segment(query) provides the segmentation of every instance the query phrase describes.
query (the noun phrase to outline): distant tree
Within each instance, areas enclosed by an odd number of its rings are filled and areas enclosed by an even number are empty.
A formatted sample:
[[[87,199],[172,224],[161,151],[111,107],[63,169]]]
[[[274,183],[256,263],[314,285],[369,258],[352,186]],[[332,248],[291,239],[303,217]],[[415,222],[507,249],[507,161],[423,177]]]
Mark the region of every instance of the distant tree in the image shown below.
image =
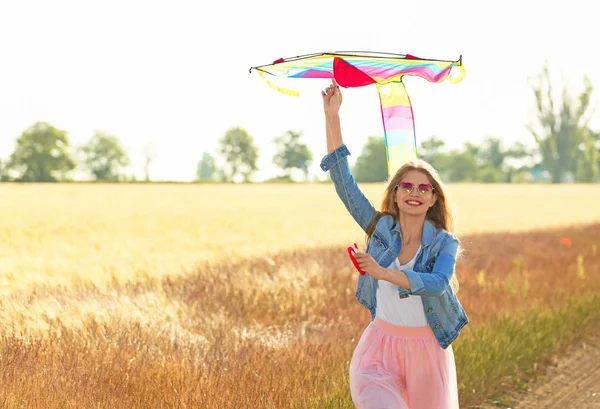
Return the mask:
[[[220,140],[219,152],[223,157],[228,166],[230,172],[225,172],[226,180],[232,182],[236,176],[241,175],[245,181],[248,181],[254,171],[258,170],[257,162],[258,156],[258,148],[254,143],[253,137],[245,130],[236,126],[235,128],[230,128]]]
[[[489,165],[483,167],[479,167],[473,181],[484,183],[496,183],[503,182],[504,180],[502,172],[495,168],[491,164],[487,164]]]
[[[0,182],[9,181],[8,172],[7,160],[0,158]]]
[[[96,180],[116,182],[124,178],[123,172],[126,167],[130,165],[130,159],[125,149],[121,144],[116,136],[100,131],[96,131],[88,143],[81,148],[84,157],[84,161],[90,171],[94,176]]]
[[[64,179],[67,173],[76,168],[76,164],[69,151],[70,143],[66,131],[59,130],[48,123],[39,121],[27,128],[16,141],[16,148],[9,160],[8,168],[16,173],[16,180],[27,182],[54,182]]]
[[[446,142],[442,139],[435,136],[431,136],[421,142],[420,147],[418,151],[419,157],[431,164],[438,172],[444,181],[450,182],[471,181],[476,181],[480,176],[481,167],[478,163],[482,160],[479,156],[481,148],[471,142],[466,142],[462,149],[453,149],[449,151],[445,150]],[[487,178],[490,178],[489,169]]]
[[[462,148],[447,151],[445,141],[437,137],[433,136],[422,141],[419,147],[419,157],[432,164],[439,173],[444,181],[453,182],[481,182],[485,183],[502,182],[511,182],[522,175],[524,167],[522,163],[533,154],[522,142],[517,142],[506,148],[500,138],[489,136],[484,139],[481,144],[476,144],[470,141],[465,142]]]
[[[600,131],[594,131],[590,130],[590,136],[596,148],[597,153],[599,158],[598,163],[598,168],[600,173]]]
[[[516,141],[509,147],[506,155],[506,159],[522,159],[532,157],[534,153],[530,148],[520,141]]]
[[[145,181],[148,182],[150,181],[150,168],[152,163],[156,157],[156,152],[153,145],[150,143],[146,143],[141,148],[144,159],[144,171]]]
[[[480,180],[485,183],[496,182],[505,182],[510,183],[514,177],[520,170],[508,162],[522,160],[532,155],[528,148],[522,142],[518,141],[514,143],[509,147],[505,148],[500,138],[488,136],[483,141],[477,151],[482,170],[485,169],[485,174],[480,176]]]
[[[418,150],[418,156],[422,159],[431,164],[435,167],[436,166],[435,162],[438,157],[443,154],[444,149],[446,145],[445,141],[435,136],[430,136],[430,137],[422,141]]]
[[[474,143],[470,141],[466,141],[464,144],[463,149],[464,152],[469,155],[472,156],[477,159],[479,157],[482,148]]]
[[[596,138],[592,135],[586,135],[583,139],[584,141],[578,152],[576,163],[577,163],[575,175],[575,181],[586,183],[596,182],[600,180],[599,157],[598,147],[596,145]]]
[[[277,151],[273,158],[273,163],[284,171],[285,176],[287,179],[291,179],[291,171],[294,169],[298,169],[303,172],[306,180],[308,180],[308,168],[313,158],[313,155],[307,145],[301,142],[302,132],[300,132],[289,130],[274,140],[277,150]]]
[[[495,137],[486,137],[483,142],[480,154],[480,157],[483,162],[489,165],[492,169],[501,170],[503,166],[508,153],[502,146],[502,142],[499,138]]]
[[[206,152],[204,152],[197,166],[196,179],[200,181],[214,180],[216,175],[216,170],[215,161],[212,155]]]
[[[547,62],[538,76],[536,83],[531,82],[536,102],[538,127],[531,124],[527,126],[539,147],[542,158],[542,163],[551,174],[553,183],[560,183],[568,172],[576,173],[577,167],[577,161],[580,156],[578,152],[581,145],[585,143],[586,133],[591,116],[590,103],[593,86],[588,77],[584,75],[584,90],[575,97],[571,95],[565,86],[562,91],[562,97],[560,101],[554,101],[553,89]]]
[[[454,149],[443,156],[438,172],[443,173],[446,182],[475,182],[479,180],[481,167],[478,161],[477,154],[478,150],[472,143],[465,143],[465,144],[462,150]]]
[[[354,166],[353,174],[357,182],[364,182],[368,183],[375,182],[381,182],[387,180],[388,174],[385,141],[383,136],[369,136]]]

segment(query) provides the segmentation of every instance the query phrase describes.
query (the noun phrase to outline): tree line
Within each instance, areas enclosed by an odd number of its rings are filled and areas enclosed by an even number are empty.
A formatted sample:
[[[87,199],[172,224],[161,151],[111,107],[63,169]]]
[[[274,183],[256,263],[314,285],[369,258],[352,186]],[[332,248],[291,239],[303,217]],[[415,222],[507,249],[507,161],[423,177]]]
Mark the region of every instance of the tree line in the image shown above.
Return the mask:
[[[239,180],[246,182],[250,180],[254,172],[258,170],[257,162],[259,155],[259,148],[254,144],[254,139],[245,129],[238,127],[227,129],[225,134],[219,141],[218,152],[225,163],[221,166],[217,166],[215,157],[209,153],[204,152],[197,168],[197,181],[203,181],[231,182]],[[295,180],[293,176],[294,171],[302,173],[304,180],[309,181],[309,167],[313,160],[314,156],[307,145],[301,141],[303,131],[289,130],[272,140],[277,150],[271,161],[279,170],[279,174],[267,181],[291,181]]]
[[[129,180],[125,174],[125,170],[131,163],[130,158],[126,150],[120,142],[117,136],[101,131],[96,131],[87,143],[76,147],[72,146],[66,131],[58,129],[47,122],[39,121],[27,128],[16,140],[16,148],[10,156],[4,159],[0,158],[0,181],[33,182],[60,182],[70,180],[69,174],[77,168],[79,163],[89,173],[92,179],[103,181],[117,182]]]
[[[66,131],[58,129],[48,122],[39,121],[27,128],[16,140],[16,148],[8,158],[0,158],[0,182],[66,182],[72,180],[72,171],[79,170],[82,174],[87,172],[87,180],[106,182],[127,182],[136,181],[135,177],[128,176],[126,172],[131,163],[129,154],[117,136],[103,131],[96,131],[87,143],[80,146],[72,146]],[[257,170],[258,149],[252,137],[244,129],[238,127],[229,129],[220,141],[219,153],[223,156],[226,166],[217,167],[213,156],[207,153],[203,154],[197,166],[196,181],[215,181],[232,182],[239,179],[249,181],[252,174]],[[282,170],[282,174],[274,179],[291,181],[293,169],[298,168],[308,180],[308,167],[314,156],[307,145],[300,141],[302,132],[290,130],[273,140],[279,149],[273,159],[274,163]],[[144,149],[145,165],[145,181],[150,181],[149,169],[155,156],[151,148],[147,145]]]
[[[447,182],[503,182],[507,183],[541,181],[556,183],[572,181],[579,182],[600,182],[600,132],[592,130],[589,125],[594,110],[590,105],[593,87],[588,77],[584,75],[584,89],[574,96],[563,87],[560,100],[556,102],[547,63],[543,69],[531,84],[536,104],[536,114],[533,122],[526,125],[536,144],[531,148],[520,142],[505,147],[500,137],[488,136],[479,145],[468,141],[460,148],[449,149],[444,140],[434,135],[419,142],[418,156],[430,162]],[[8,158],[0,159],[0,181],[35,182],[58,182],[70,180],[69,174],[76,169],[87,172],[90,180],[110,182],[123,182],[135,180],[125,173],[131,162],[127,151],[116,136],[102,131],[96,131],[85,145],[72,148],[66,131],[60,130],[46,122],[37,122],[25,130],[16,140],[16,148]],[[219,165],[216,157],[207,152],[202,153],[197,166],[195,180],[203,182],[221,182],[250,181],[258,168],[259,149],[250,134],[244,128],[234,127],[227,130],[218,145]],[[302,131],[289,130],[272,140],[277,150],[271,161],[280,172],[269,181],[294,181],[294,172],[301,174],[304,180],[309,180],[309,169],[314,155],[302,140]],[[381,182],[388,178],[384,136],[369,136],[353,167],[353,174],[358,182]],[[155,154],[149,149],[145,149],[145,180],[150,181],[149,169]]]

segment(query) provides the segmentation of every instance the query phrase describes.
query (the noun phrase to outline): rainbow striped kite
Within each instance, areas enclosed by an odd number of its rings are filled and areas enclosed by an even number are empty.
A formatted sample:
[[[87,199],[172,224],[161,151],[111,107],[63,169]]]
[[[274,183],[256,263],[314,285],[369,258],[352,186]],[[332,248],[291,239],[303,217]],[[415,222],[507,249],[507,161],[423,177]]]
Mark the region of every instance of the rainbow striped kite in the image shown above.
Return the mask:
[[[400,54],[361,52],[334,52],[332,53],[319,53],[287,58],[281,58],[270,64],[250,68],[251,73],[254,69],[269,86],[287,95],[298,96],[298,92],[280,87],[265,78],[265,73],[278,77],[293,78],[334,78],[339,85],[345,87],[359,87],[375,84],[379,93],[387,158],[388,178],[404,163],[417,157],[417,146],[413,111],[410,100],[402,80],[405,75],[419,76],[431,82],[438,83],[447,80],[452,83],[458,83],[466,75],[461,56],[458,61],[449,61],[419,58],[408,54]],[[457,68],[457,72],[452,71],[453,67]]]

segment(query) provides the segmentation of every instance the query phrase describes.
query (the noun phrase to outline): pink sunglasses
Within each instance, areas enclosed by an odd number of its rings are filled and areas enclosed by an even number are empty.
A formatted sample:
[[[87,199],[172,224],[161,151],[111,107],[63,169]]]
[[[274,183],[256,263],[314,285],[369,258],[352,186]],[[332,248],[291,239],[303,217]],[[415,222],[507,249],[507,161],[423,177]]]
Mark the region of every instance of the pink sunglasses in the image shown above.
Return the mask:
[[[412,183],[408,182],[398,182],[397,187],[401,189],[404,193],[408,194],[412,193],[413,189],[416,187],[421,195],[424,195],[434,191],[436,189],[430,184],[420,184],[417,186]]]

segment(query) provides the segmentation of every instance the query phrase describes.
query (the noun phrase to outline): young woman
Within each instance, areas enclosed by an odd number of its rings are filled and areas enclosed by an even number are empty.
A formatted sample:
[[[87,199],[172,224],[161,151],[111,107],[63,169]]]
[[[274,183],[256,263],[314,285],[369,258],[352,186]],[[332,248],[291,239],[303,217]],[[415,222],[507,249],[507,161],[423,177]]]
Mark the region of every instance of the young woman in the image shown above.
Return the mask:
[[[455,361],[451,344],[469,320],[456,295],[457,281],[454,273],[459,241],[452,233],[452,215],[444,194],[444,187],[437,172],[426,162],[418,160],[403,165],[390,180],[384,195],[381,211],[377,211],[360,190],[350,172],[347,157],[350,153],[342,140],[339,113],[343,95],[333,79],[331,84],[322,94],[325,114],[328,153],[321,162],[321,169],[329,171],[338,195],[353,218],[367,234],[368,242],[365,252],[355,254],[363,275],[358,275],[356,299],[370,311],[371,321],[358,342],[350,364],[350,388],[352,398],[357,408],[454,409],[459,407]]]

